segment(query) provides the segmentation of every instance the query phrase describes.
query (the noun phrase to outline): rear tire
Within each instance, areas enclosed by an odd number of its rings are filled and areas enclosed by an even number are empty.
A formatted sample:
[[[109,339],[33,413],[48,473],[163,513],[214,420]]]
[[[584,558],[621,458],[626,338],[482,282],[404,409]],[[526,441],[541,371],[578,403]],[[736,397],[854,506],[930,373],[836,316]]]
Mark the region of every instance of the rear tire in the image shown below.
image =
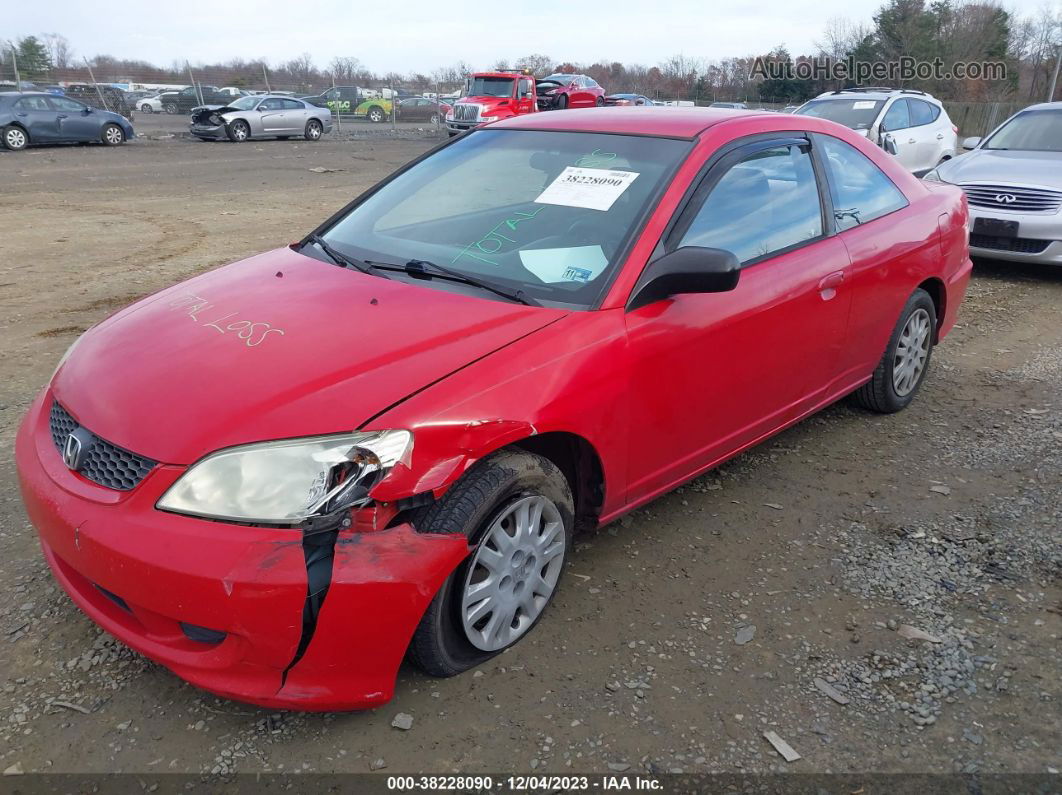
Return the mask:
[[[893,413],[901,410],[912,402],[928,372],[938,321],[934,304],[929,294],[918,288],[909,298],[890,337],[885,353],[869,381],[853,393],[854,400],[864,408],[880,413]]]
[[[451,677],[485,662],[526,637],[542,617],[557,592],[571,546],[574,523],[574,503],[568,480],[550,460],[527,452],[500,451],[478,462],[438,501],[413,522],[424,533],[465,533],[473,550],[440,587],[416,629],[409,647],[409,659],[431,676]]]
[[[367,112],[367,116],[370,122],[375,123],[381,123],[385,121],[386,115],[381,107],[377,106],[371,106]]]
[[[24,129],[16,125],[7,125],[2,132],[2,143],[5,149],[14,151],[18,151],[26,148],[30,141],[28,134]]]
[[[440,115],[437,113],[432,113],[429,118],[429,123],[433,125],[439,124],[440,120]]]
[[[315,119],[312,119],[307,122],[304,134],[305,139],[309,141],[318,141],[322,137],[323,129],[321,122]]]
[[[115,146],[120,145],[125,142],[125,133],[119,125],[111,123],[104,126],[101,132],[101,142],[108,146]]]
[[[178,106],[174,103],[167,103],[164,107],[165,112],[170,115],[176,115],[179,110]]]
[[[600,107],[604,106],[605,103],[604,98],[599,96],[595,100],[595,106]]]

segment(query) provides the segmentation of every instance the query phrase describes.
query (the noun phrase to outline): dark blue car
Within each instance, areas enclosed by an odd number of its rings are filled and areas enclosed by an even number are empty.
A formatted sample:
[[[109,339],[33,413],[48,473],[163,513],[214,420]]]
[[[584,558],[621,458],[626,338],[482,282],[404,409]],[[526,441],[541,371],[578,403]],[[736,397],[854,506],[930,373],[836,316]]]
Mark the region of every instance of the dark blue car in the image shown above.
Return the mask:
[[[134,137],[133,125],[120,114],[94,108],[68,97],[36,92],[0,93],[0,143],[9,150],[20,150],[31,144],[82,142],[97,142],[112,146],[121,144]]]

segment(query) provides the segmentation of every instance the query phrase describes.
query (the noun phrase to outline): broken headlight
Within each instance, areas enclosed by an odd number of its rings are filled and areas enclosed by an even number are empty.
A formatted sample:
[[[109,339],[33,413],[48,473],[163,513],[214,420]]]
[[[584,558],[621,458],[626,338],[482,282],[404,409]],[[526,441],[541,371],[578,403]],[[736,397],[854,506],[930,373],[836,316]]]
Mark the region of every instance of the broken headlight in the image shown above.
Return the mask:
[[[412,433],[404,430],[388,430],[266,442],[239,446],[212,453],[195,464],[170,487],[156,505],[161,510],[215,519],[267,524],[296,524],[310,518],[361,505],[368,501],[368,491],[399,461],[407,463],[413,444]]]

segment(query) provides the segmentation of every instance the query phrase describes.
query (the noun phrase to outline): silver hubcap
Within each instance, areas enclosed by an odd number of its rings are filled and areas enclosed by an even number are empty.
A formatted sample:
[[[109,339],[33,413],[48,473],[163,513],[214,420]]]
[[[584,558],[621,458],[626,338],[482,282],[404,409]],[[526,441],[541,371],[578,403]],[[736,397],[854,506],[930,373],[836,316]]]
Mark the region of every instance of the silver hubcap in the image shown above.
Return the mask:
[[[311,124],[309,129],[310,137],[313,138],[317,138],[321,135],[321,130],[319,126],[315,124]]]
[[[234,137],[240,140],[246,139],[247,134],[245,128],[241,125],[237,125],[234,129]]]
[[[10,130],[7,134],[7,141],[9,145],[15,148],[19,148],[25,145],[26,141],[25,134],[16,129],[17,130]]]
[[[928,312],[920,308],[911,314],[900,335],[893,363],[893,386],[897,395],[903,397],[910,393],[918,383],[925,366],[929,354],[931,324]]]
[[[106,137],[109,143],[116,144],[121,142],[122,138],[122,133],[119,129],[112,127],[107,130]]]
[[[545,497],[536,495],[517,499],[503,511],[487,531],[469,568],[461,600],[461,618],[467,638],[476,648],[486,651],[497,651],[513,643],[527,631],[544,609],[556,587],[564,561],[565,531],[560,513],[554,503]]]

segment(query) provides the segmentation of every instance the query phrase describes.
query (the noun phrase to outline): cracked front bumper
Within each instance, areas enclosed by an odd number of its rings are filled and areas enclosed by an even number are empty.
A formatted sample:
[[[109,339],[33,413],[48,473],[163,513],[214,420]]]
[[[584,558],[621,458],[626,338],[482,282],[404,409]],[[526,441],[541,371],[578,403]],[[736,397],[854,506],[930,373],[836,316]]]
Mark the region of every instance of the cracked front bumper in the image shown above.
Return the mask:
[[[185,470],[160,464],[133,491],[123,492],[100,487],[65,468],[47,429],[51,397],[43,392],[30,408],[16,439],[16,459],[24,502],[54,576],[78,606],[104,630],[191,683],[222,696],[266,706],[311,710],[355,709],[376,706],[392,698],[397,671],[417,623],[439,586],[469,551],[464,536],[419,534],[407,523],[379,532],[341,534],[336,546],[329,589],[304,655],[291,667],[302,633],[308,580],[300,530],[239,526],[156,511],[155,501]]]

